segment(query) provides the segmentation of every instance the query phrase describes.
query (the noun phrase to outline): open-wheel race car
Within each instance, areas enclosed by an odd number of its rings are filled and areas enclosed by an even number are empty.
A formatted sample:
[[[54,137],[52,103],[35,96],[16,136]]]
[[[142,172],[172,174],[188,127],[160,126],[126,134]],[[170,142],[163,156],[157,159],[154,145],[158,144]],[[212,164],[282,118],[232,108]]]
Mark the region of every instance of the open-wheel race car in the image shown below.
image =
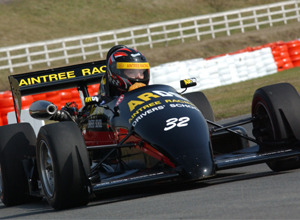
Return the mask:
[[[257,89],[253,96],[251,117],[223,125],[216,123],[210,103],[202,92],[196,92],[181,94],[168,85],[151,85],[136,89],[113,99],[109,103],[101,104],[101,97],[90,97],[87,89],[89,85],[99,83],[105,67],[105,61],[99,61],[46,70],[8,76],[14,100],[17,123],[0,127],[0,168],[1,180],[0,189],[2,202],[7,206],[11,206],[40,200],[44,197],[55,210],[87,205],[92,196],[106,192],[141,185],[146,185],[195,181],[216,176],[216,171],[266,162],[273,171],[281,171],[299,168],[300,113],[300,96],[292,85],[285,83],[271,85]],[[21,96],[28,95],[75,87],[79,90],[84,105],[79,110],[74,104],[58,109],[53,103],[43,100],[35,101],[28,110],[34,119],[58,121],[54,123],[48,123],[41,127],[37,137],[30,123],[20,122],[21,106]],[[246,130],[241,126],[248,123],[253,123],[253,138],[247,135]],[[194,85],[193,80],[181,80],[182,89]],[[249,146],[249,141],[254,142],[254,146]]]

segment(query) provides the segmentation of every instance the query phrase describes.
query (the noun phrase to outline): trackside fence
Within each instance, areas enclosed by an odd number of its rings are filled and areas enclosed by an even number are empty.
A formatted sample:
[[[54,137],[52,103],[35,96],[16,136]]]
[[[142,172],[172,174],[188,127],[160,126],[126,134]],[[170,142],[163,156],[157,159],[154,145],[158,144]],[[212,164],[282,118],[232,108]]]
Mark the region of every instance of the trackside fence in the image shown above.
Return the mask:
[[[152,48],[187,42],[232,35],[236,33],[243,33],[247,31],[259,30],[263,28],[287,24],[300,21],[300,0],[291,0],[277,3],[218,13],[149,24],[102,32],[47,41],[0,48],[0,70],[9,70],[10,74],[22,67],[22,72],[26,72],[25,67],[29,69],[49,67],[53,65],[74,63],[91,59],[104,59],[107,51],[114,45],[123,44],[135,48],[147,47]]]

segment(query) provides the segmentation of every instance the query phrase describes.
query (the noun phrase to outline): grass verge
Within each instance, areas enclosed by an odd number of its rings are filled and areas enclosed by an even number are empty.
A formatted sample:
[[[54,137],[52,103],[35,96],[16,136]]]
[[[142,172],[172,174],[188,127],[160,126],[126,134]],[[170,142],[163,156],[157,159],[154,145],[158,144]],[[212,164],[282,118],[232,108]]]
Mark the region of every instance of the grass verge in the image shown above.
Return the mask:
[[[255,91],[259,88],[267,85],[285,82],[292,84],[299,93],[300,89],[300,80],[299,75],[300,71],[300,67],[297,67],[266,76],[242,82],[224,86],[218,87],[211,89],[203,90],[203,92],[207,97],[212,107],[214,113],[217,120],[243,115],[251,113],[251,108],[252,98]]]

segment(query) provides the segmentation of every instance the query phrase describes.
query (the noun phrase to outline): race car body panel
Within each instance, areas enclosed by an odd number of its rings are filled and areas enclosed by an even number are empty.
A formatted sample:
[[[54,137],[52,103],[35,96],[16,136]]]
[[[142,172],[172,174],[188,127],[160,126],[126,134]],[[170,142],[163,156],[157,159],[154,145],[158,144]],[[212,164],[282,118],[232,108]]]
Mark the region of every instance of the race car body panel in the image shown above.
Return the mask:
[[[125,177],[120,175],[120,178],[117,176],[112,179],[108,179],[107,181],[103,181],[102,183],[94,185],[93,190],[94,193],[99,193],[105,191],[114,190],[117,188],[122,188],[130,186],[130,187],[135,186],[142,184],[148,184],[160,182],[164,182],[169,180],[173,180],[179,177],[179,173],[174,173],[154,172],[142,173],[138,173],[138,169],[133,172],[128,172]]]
[[[215,174],[215,167],[212,154],[211,145],[208,127],[206,122],[200,111],[188,100],[180,95],[171,87],[164,85],[151,85],[124,94],[121,101],[116,99],[104,105],[108,108],[103,111],[103,106],[96,107],[93,111],[92,117],[80,126],[85,133],[91,129],[90,125],[94,125],[94,120],[104,121],[99,127],[99,132],[108,126],[116,130],[124,128],[130,132],[133,132],[136,136],[141,137],[143,141],[148,143],[172,161],[177,166],[181,166],[186,179],[197,179],[211,176]],[[133,141],[129,139],[125,143]],[[95,112],[99,112],[98,116]]]
[[[297,148],[290,148],[290,146],[286,146],[286,148],[281,148],[275,149],[272,151],[265,152],[261,152],[260,147],[257,145],[228,154],[226,154],[219,156],[215,157],[215,161],[216,167],[217,170],[221,170],[233,168],[250,165],[256,164],[263,163],[274,160],[279,159],[295,158],[300,156],[300,151],[299,147]]]

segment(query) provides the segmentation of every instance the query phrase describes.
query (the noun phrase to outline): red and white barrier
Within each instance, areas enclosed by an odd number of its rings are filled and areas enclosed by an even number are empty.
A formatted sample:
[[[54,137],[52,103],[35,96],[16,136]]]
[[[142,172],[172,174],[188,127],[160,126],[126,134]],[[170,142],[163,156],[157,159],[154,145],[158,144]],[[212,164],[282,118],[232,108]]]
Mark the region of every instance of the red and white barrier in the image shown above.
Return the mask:
[[[179,80],[194,77],[198,80],[198,85],[189,89],[189,92],[201,90],[234,83],[267,75],[291,68],[300,66],[300,40],[294,40],[287,42],[281,41],[255,47],[248,47],[232,53],[218,55],[204,59],[202,58],[184,61],[168,63],[151,68],[151,77],[150,84],[166,84],[175,88],[176,90],[181,91]],[[22,109],[28,109],[31,103],[36,100],[47,100],[57,105],[59,109],[64,106],[67,101],[75,101],[80,109],[81,105],[82,107],[77,88],[51,92],[29,96],[22,97]],[[8,122],[6,113],[14,111],[13,101],[12,96],[10,91],[5,91],[0,94],[0,125],[6,125]],[[98,94],[99,84],[89,86],[88,90],[91,96]]]
[[[218,55],[204,59],[198,59],[164,64],[156,67],[151,68],[151,74],[152,78],[150,82],[152,84],[167,84],[174,87],[176,90],[181,91],[178,80],[193,77],[197,78],[198,85],[188,90],[189,92],[212,88],[219,86],[226,85],[271,74],[294,67],[300,66],[300,40],[292,40],[294,41],[284,42],[281,41],[255,47],[250,47],[231,53]]]

